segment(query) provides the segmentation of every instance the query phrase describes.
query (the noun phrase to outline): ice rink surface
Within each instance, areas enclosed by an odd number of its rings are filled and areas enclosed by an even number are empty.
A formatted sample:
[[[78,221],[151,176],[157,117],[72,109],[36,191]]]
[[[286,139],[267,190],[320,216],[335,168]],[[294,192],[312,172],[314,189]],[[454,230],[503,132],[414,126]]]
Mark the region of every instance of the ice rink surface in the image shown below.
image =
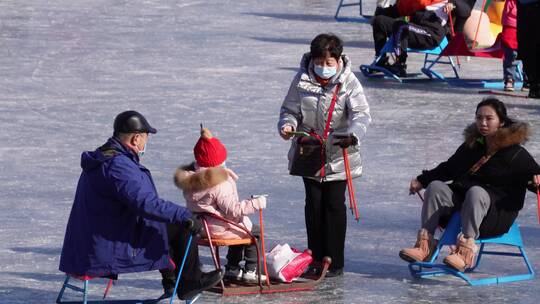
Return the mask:
[[[382,80],[367,80],[360,75],[357,65],[370,62],[373,56],[371,28],[367,22],[336,22],[333,17],[338,0],[237,0],[203,1],[39,0],[0,2],[0,274],[0,303],[53,303],[64,276],[58,271],[59,255],[80,169],[80,153],[100,146],[112,133],[112,121],[117,113],[131,108],[142,112],[159,131],[150,141],[143,163],[151,170],[161,196],[184,205],[184,200],[172,182],[172,174],[178,165],[190,162],[200,123],[210,128],[227,146],[229,154],[228,166],[238,172],[240,197],[261,193],[270,194],[265,220],[267,247],[286,242],[299,248],[306,248],[303,214],[304,189],[300,178],[289,176],[286,169],[286,154],[289,144],[277,136],[276,125],[279,108],[302,55],[315,35],[322,32],[334,32],[346,40],[345,53],[350,57],[370,103],[373,121],[363,142],[364,176],[354,181],[361,215],[360,224],[348,217],[345,276],[325,281],[313,292],[223,298],[206,292],[199,302],[211,303],[539,303],[538,279],[496,286],[469,287],[459,280],[447,277],[434,280],[413,280],[398,255],[399,249],[413,244],[419,223],[420,200],[407,194],[409,179],[450,156],[461,142],[463,128],[473,121],[474,107],[482,98],[477,89],[451,87],[443,83],[422,81],[403,84]],[[110,294],[111,299],[155,298],[161,294],[159,272],[122,275]],[[536,214],[536,199],[530,192],[519,218],[527,253],[536,269],[540,269],[540,232]],[[495,60],[461,58],[463,78],[502,78],[502,62]],[[503,98],[512,116],[538,126],[540,107],[537,101],[517,98]],[[523,272],[525,267],[515,258],[487,258],[483,264],[479,275]],[[540,156],[539,132],[534,132],[526,147],[536,157]],[[420,69],[422,57],[416,54],[409,57],[409,72]],[[98,298],[105,281],[91,285],[93,298]],[[210,264],[209,251],[201,249],[203,263]],[[367,1],[366,10],[373,11],[373,1]],[[344,12],[353,16],[357,8],[349,8]]]

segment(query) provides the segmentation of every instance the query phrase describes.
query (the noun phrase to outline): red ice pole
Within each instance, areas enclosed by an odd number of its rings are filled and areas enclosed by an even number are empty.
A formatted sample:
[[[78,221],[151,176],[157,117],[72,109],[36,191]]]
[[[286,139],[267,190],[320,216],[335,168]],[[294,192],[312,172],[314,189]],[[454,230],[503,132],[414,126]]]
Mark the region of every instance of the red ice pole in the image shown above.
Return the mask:
[[[451,35],[453,39],[455,36],[455,31],[452,16],[452,12],[450,9],[448,12],[448,17],[450,25]],[[457,63],[459,68],[461,67],[460,60],[459,56],[456,56]]]
[[[105,299],[108,294],[109,291],[112,286],[113,282],[113,279],[109,279],[108,283],[107,284],[106,288],[103,295],[103,299]]]
[[[357,204],[353,185],[351,175],[348,156],[347,149],[343,147],[343,153],[344,163],[346,175],[347,184],[349,196],[349,201],[351,212],[354,211],[355,220],[358,222],[359,220],[359,216]]]
[[[262,209],[259,209],[259,216],[260,230],[260,234],[261,248],[263,259],[264,270],[266,278],[266,282],[267,286],[270,286],[269,276],[268,274],[266,257],[265,250],[264,232],[263,215]]]
[[[485,8],[486,4],[486,0],[483,0],[482,6],[482,10],[481,10],[478,22],[476,29],[474,38],[472,47],[473,49],[477,47],[476,46],[478,35],[479,30],[482,18]]]

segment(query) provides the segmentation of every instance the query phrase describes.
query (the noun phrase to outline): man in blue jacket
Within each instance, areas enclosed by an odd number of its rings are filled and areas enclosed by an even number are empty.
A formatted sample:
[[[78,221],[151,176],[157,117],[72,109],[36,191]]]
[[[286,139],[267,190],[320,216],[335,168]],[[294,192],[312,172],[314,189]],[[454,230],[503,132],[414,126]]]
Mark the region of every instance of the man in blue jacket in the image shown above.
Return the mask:
[[[185,239],[190,233],[196,235],[201,229],[201,224],[186,208],[159,198],[149,170],[140,164],[140,159],[144,154],[149,135],[157,132],[139,112],[127,111],[118,115],[115,119],[113,136],[102,146],[93,151],[82,152],[81,163],[82,171],[78,184],[73,205],[67,226],[61,257],[59,270],[69,274],[99,277],[115,277],[119,274],[124,273],[158,270],[168,274],[163,281],[165,293],[171,293],[174,286],[174,265],[169,257],[169,241],[166,227],[178,227],[181,232],[174,235],[175,247],[180,247],[179,243],[186,244]],[[182,299],[189,299],[202,291],[212,287],[221,280],[221,271],[202,273],[199,267],[198,247],[194,237],[182,276],[178,296]],[[175,262],[179,267],[184,252],[175,255]]]

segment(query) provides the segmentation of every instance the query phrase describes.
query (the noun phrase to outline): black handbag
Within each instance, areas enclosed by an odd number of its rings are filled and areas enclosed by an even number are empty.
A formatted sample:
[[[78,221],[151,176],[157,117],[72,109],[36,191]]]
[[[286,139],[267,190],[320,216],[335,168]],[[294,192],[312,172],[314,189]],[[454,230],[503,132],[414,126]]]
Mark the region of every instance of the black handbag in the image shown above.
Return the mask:
[[[328,115],[324,132],[322,137],[312,130],[309,134],[309,136],[296,137],[295,149],[290,170],[290,175],[308,177],[325,177],[325,162],[326,157],[325,148],[326,141],[328,137],[329,129],[332,116],[340,87],[340,83],[336,87],[328,112]]]
[[[310,132],[310,137],[300,137],[296,138],[296,144],[294,152],[292,164],[290,170],[290,175],[309,177],[321,176],[321,170],[324,170],[324,159],[325,155],[324,150],[324,143],[316,133]]]

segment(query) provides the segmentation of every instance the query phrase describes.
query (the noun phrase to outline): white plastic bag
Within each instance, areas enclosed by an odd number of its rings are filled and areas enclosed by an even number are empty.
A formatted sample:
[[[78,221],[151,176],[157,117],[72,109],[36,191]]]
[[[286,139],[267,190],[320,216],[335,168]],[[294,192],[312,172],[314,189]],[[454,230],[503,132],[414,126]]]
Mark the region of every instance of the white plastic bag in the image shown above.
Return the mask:
[[[282,245],[278,243],[270,252],[266,254],[268,273],[270,277],[281,281],[290,283],[301,275],[306,269],[312,261],[312,257],[306,252],[300,252],[297,250],[292,248],[287,244]]]

